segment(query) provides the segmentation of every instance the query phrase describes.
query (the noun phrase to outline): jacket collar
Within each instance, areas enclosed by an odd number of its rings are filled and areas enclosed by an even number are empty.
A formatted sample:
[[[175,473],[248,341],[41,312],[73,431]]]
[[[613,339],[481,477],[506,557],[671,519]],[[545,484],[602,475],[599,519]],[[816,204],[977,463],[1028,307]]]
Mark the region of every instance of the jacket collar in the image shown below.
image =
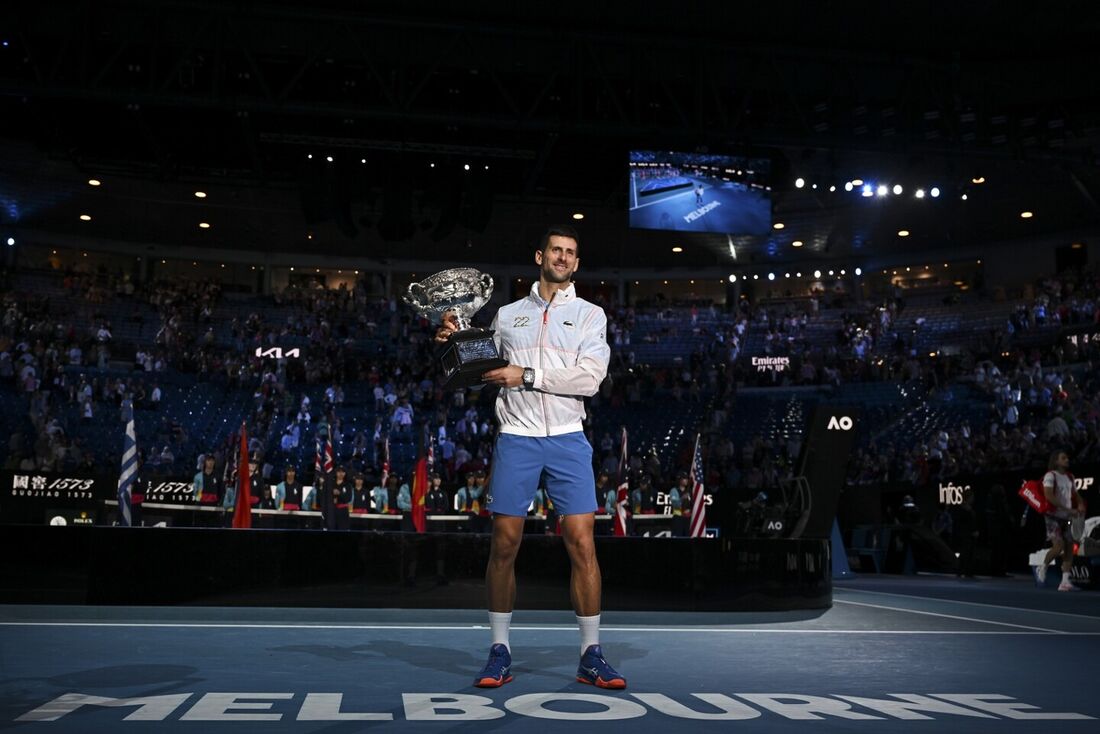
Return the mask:
[[[565,305],[576,297],[575,284],[571,282],[566,289],[560,289],[553,298],[553,304],[556,306]],[[535,301],[542,307],[546,307],[548,303],[539,292],[539,282],[537,279],[532,285],[530,296]]]

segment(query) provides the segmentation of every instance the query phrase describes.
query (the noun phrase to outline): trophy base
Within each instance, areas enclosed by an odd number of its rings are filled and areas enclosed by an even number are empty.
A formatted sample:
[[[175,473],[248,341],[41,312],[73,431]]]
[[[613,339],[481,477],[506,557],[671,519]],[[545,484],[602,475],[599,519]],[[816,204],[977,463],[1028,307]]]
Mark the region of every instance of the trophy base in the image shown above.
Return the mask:
[[[461,389],[482,383],[481,374],[508,365],[508,361],[500,357],[493,336],[494,331],[486,329],[466,329],[452,335],[447,346],[440,356],[439,361],[446,378],[443,387],[448,390]]]

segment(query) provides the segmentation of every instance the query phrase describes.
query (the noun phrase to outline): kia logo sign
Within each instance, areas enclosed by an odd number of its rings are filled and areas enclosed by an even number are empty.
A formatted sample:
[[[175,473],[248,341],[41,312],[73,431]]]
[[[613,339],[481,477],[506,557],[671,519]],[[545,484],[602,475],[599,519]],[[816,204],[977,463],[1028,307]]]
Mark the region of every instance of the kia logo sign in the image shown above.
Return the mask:
[[[828,422],[827,430],[839,430],[848,431],[852,429],[853,425],[853,420],[847,416],[831,416]]]
[[[300,358],[300,348],[295,348],[284,350],[278,347],[274,347],[265,349],[261,347],[257,347],[255,351],[255,356],[259,358],[272,358],[276,359],[291,358]]]

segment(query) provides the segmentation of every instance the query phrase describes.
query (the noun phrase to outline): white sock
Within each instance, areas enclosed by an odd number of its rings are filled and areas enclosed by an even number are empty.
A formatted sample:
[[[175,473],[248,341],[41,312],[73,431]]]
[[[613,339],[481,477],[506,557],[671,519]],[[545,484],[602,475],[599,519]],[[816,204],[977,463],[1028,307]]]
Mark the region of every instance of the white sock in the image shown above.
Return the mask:
[[[492,638],[492,644],[502,644],[510,650],[509,639],[510,624],[512,616],[512,612],[504,613],[498,613],[490,611],[489,616]]]
[[[579,626],[581,637],[581,654],[583,655],[589,646],[599,644],[599,636],[600,614],[584,617],[577,615],[577,621]]]

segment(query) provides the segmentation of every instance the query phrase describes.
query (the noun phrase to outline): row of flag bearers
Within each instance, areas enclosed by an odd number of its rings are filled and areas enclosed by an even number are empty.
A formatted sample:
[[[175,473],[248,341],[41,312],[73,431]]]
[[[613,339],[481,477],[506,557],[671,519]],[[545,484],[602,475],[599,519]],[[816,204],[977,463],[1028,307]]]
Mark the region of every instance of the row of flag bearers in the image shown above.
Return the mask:
[[[222,477],[217,475],[214,457],[208,454],[192,482],[192,492],[199,505],[233,508],[232,527],[251,527],[251,509],[321,511],[325,530],[349,529],[351,514],[401,514],[403,529],[424,532],[427,528],[426,514],[442,514],[452,511],[484,515],[485,472],[470,472],[466,485],[457,491],[451,508],[438,473],[433,472],[434,448],[430,440],[426,455],[417,460],[412,486],[390,473],[388,439],[385,445],[382,477],[378,485],[368,488],[367,477],[358,471],[350,476],[345,467],[334,463],[331,441],[326,442],[323,455],[318,443],[314,485],[307,490],[298,479],[296,466],[286,466],[285,479],[272,489],[259,475],[259,462],[248,454],[247,427],[242,423],[240,434],[240,452],[233,454]],[[144,495],[131,406],[123,404],[126,426],[118,492],[120,525],[139,524]],[[702,455],[697,435],[690,471],[680,477],[677,486],[670,493],[674,514],[685,525],[686,534],[698,538],[705,534],[705,496],[703,490]],[[597,484],[597,490],[613,518],[613,535],[630,535],[631,515],[643,508],[644,486],[630,493],[627,469],[627,432],[624,426],[622,432],[618,487],[606,488],[603,474]],[[552,504],[547,497],[536,498],[536,514],[552,512]],[[236,468],[248,467],[243,473]]]

